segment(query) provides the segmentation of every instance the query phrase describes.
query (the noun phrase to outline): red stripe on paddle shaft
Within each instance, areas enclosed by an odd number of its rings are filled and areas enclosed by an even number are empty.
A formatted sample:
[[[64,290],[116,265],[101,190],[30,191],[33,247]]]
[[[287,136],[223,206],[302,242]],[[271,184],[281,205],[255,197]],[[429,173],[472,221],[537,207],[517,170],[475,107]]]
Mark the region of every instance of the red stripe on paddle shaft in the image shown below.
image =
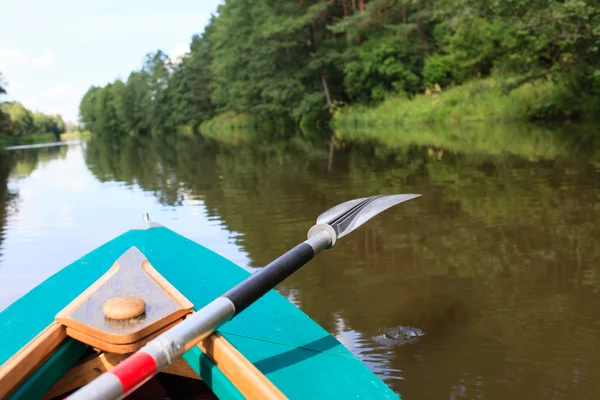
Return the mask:
[[[147,353],[138,351],[120,363],[113,369],[109,372],[118,378],[123,388],[124,394],[127,394],[145,381],[157,372],[157,366],[153,357]]]

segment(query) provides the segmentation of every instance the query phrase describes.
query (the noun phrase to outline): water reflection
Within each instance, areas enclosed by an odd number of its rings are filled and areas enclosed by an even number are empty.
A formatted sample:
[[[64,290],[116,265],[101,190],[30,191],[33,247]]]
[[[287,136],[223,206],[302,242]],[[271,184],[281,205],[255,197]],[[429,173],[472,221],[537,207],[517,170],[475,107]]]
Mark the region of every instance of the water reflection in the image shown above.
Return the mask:
[[[445,141],[421,146],[412,141],[383,145],[367,138],[358,146],[339,133],[333,142],[297,138],[287,141],[239,135],[222,143],[195,137],[160,139],[126,138],[119,141],[94,138],[83,147],[70,147],[63,161],[67,183],[79,176],[86,190],[55,193],[56,199],[72,210],[83,209],[83,198],[96,212],[86,220],[73,211],[68,237],[71,260],[133,225],[130,221],[147,210],[159,221],[250,269],[259,268],[303,239],[319,212],[349,199],[377,193],[423,193],[423,197],[386,212],[340,242],[277,289],[337,337],[405,398],[599,398],[600,386],[593,377],[600,366],[598,356],[600,281],[600,207],[600,164],[591,138],[584,147],[556,133],[530,143],[531,131],[515,132],[512,126],[510,134],[524,139],[507,144],[502,151],[487,151],[495,146],[483,140],[476,145],[459,147],[453,133],[448,133]],[[401,325],[415,327],[427,333],[416,342],[401,345],[376,341],[381,332]],[[62,263],[64,258],[53,253],[49,262]],[[93,226],[97,233],[85,235],[86,226]],[[42,166],[35,171],[60,174]],[[22,186],[18,186],[19,196],[27,202]],[[9,236],[15,234],[9,223]]]
[[[4,241],[4,227],[6,224],[7,215],[10,213],[10,209],[15,206],[17,194],[9,189],[8,184],[8,178],[15,165],[15,159],[12,155],[5,153],[0,153],[0,224],[2,228],[0,231],[0,256],[1,258],[2,245]]]

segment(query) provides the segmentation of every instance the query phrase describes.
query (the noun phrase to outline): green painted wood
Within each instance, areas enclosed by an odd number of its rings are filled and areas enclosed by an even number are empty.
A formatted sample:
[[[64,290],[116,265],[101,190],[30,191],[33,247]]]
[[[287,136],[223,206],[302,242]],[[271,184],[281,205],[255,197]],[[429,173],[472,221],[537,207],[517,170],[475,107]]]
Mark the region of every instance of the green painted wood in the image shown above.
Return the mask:
[[[184,354],[183,358],[198,375],[202,377],[204,381],[219,399],[244,400],[244,396],[239,391],[220,370],[209,357],[204,354],[198,347],[194,347],[189,351]]]
[[[339,356],[333,355],[329,353],[265,342],[260,346],[256,346],[256,340],[236,335],[229,335],[228,339],[237,349],[243,349],[244,356],[250,361],[274,383],[285,394],[292,399],[313,399],[317,398],[338,399],[358,398],[363,399],[398,399],[396,395],[373,373],[357,358],[346,358],[341,362]],[[315,346],[329,347],[336,339],[331,336],[324,336]]]
[[[73,367],[85,352],[88,346],[75,340],[68,338],[43,365],[39,367],[34,373],[10,398],[12,400],[25,400],[41,398],[69,369]]]
[[[197,310],[249,275],[246,271],[215,253],[165,228],[154,228],[147,230],[132,230],[120,236],[68,266],[20,299],[0,314],[0,364],[6,360],[53,320],[54,316],[73,299],[102,275],[122,253],[132,246],[136,246],[149,260],[156,270],[188,298]],[[222,326],[219,331],[245,355],[255,362],[261,371],[290,398],[306,398],[306,385],[311,385],[312,394],[322,398],[398,398],[395,394],[362,364],[353,354],[321,327],[275,291],[271,291],[233,320]],[[26,309],[38,309],[37,317],[27,317]],[[328,379],[323,380],[325,365]]]

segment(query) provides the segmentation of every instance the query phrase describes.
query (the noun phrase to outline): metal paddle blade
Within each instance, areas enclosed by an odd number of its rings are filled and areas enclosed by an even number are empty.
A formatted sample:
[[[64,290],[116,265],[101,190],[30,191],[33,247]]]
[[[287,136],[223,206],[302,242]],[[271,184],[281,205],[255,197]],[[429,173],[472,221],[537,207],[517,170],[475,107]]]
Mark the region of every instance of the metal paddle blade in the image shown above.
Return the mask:
[[[317,219],[317,224],[325,224],[329,225],[335,230],[338,239],[348,234],[378,214],[395,205],[422,196],[419,194],[400,194],[398,195],[379,195],[370,197],[351,200],[338,205],[321,214]]]

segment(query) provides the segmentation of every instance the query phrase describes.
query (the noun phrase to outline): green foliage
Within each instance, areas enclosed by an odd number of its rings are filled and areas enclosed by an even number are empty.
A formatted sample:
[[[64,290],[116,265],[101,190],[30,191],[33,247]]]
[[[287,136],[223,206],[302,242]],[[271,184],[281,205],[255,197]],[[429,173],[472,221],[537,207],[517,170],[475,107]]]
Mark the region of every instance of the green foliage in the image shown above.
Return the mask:
[[[122,132],[136,135],[146,135],[150,131],[147,115],[149,106],[151,101],[149,95],[149,87],[147,81],[147,72],[143,70],[138,72],[133,72],[129,75],[123,95],[124,97],[125,116],[126,116],[124,124],[122,127]],[[88,129],[94,132],[103,133],[90,126]]]
[[[214,107],[211,102],[209,86],[211,82],[211,44],[208,38],[212,29],[210,24],[202,36],[193,36],[190,48],[190,53],[185,55],[178,64],[174,66],[173,73],[169,81],[170,92],[174,124],[178,126],[190,125],[194,131],[204,121],[214,116]]]
[[[2,73],[0,71],[0,95],[5,94],[6,94],[5,83]]]
[[[65,123],[60,115],[47,115],[40,112],[33,113],[33,116],[34,131],[37,133],[50,133],[60,138],[60,134],[66,131]]]
[[[325,91],[329,91],[330,97],[336,97],[340,90],[341,72],[338,66],[344,43],[332,36],[325,27],[340,13],[333,2],[307,1],[300,3],[269,1],[252,2],[241,0],[227,1],[219,10],[219,17],[214,21],[215,29],[212,39],[214,47],[212,69],[214,90],[211,99],[220,110],[232,110],[236,112],[251,112],[263,116],[298,120],[303,114],[312,110],[324,110],[327,103]],[[331,83],[332,73],[338,79]]]
[[[350,61],[346,63],[344,70],[345,74],[344,84],[351,100],[360,102],[381,101],[393,93],[404,92],[413,94],[423,89],[420,75],[422,58],[419,50],[410,36],[401,36],[393,35],[382,38],[373,38],[364,42],[351,51]]]
[[[437,84],[446,87],[455,82],[455,79],[457,68],[456,62],[453,55],[446,55],[434,54],[425,59],[423,70],[423,76],[424,82],[427,87],[431,87]]]
[[[492,77],[495,91],[501,94],[493,101],[489,96],[482,107],[474,106],[476,112],[490,111],[486,118],[532,119],[571,118],[600,110],[600,102],[587,100],[600,97],[600,8],[593,0],[514,0],[510,1],[454,0],[419,2],[411,0],[306,0],[290,2],[271,0],[229,0],[220,6],[203,33],[192,38],[190,53],[173,62],[160,50],[147,56],[140,71],[132,72],[126,82],[116,81],[103,88],[91,88],[81,102],[81,121],[90,131],[111,135],[158,135],[174,133],[178,130],[193,131],[219,113],[243,114],[267,120],[306,125],[309,120],[318,125],[329,118],[340,104],[377,104],[398,96],[418,99],[416,105],[406,107],[413,110],[425,105],[418,95],[434,87],[445,89],[467,83],[468,96],[455,96],[451,102],[472,100],[470,81]],[[529,84],[554,87],[540,96],[525,96],[531,103],[519,103],[525,110],[508,105],[499,111],[492,108],[493,103],[505,103],[508,94]],[[425,119],[464,118],[434,102],[421,114]],[[474,107],[466,104],[459,107],[466,110]],[[404,111],[390,110],[395,115]],[[230,125],[222,118],[217,120]]]
[[[60,135],[66,131],[65,123],[60,115],[49,115],[39,112],[33,113],[20,103],[14,102],[0,102],[0,137],[5,137],[12,136],[22,138],[18,141],[23,143],[40,139],[40,141],[47,141],[49,133],[54,135],[54,139],[60,140]],[[0,72],[0,95],[6,94],[4,79]],[[13,139],[1,140],[0,145],[13,144],[17,144]]]
[[[60,115],[49,115],[39,112],[33,113],[20,103],[14,102],[5,102],[0,104],[0,115],[7,115],[8,119],[6,129],[3,136],[13,136],[20,137],[36,135],[43,138],[47,134],[52,134],[56,138],[60,139],[60,134],[64,133],[66,129],[65,123]]]
[[[9,135],[11,131],[10,117],[1,106],[0,102],[0,137]],[[0,72],[0,95],[6,94],[5,84],[4,79]]]
[[[0,137],[2,137],[7,136],[11,134],[11,127],[10,116],[8,115],[0,109]]]
[[[9,115],[11,119],[12,125],[12,129],[15,136],[23,136],[35,130],[34,122],[33,118],[33,114],[20,103],[15,103],[10,109]]]
[[[171,77],[172,65],[167,55],[160,50],[146,56],[144,67],[138,72],[132,72],[126,82],[118,80],[103,87],[91,87],[84,96],[80,104],[80,119],[85,129],[101,134],[114,135],[130,134],[137,135],[157,134],[163,132],[170,132],[175,129],[175,121],[172,111],[171,92],[169,81]]]

